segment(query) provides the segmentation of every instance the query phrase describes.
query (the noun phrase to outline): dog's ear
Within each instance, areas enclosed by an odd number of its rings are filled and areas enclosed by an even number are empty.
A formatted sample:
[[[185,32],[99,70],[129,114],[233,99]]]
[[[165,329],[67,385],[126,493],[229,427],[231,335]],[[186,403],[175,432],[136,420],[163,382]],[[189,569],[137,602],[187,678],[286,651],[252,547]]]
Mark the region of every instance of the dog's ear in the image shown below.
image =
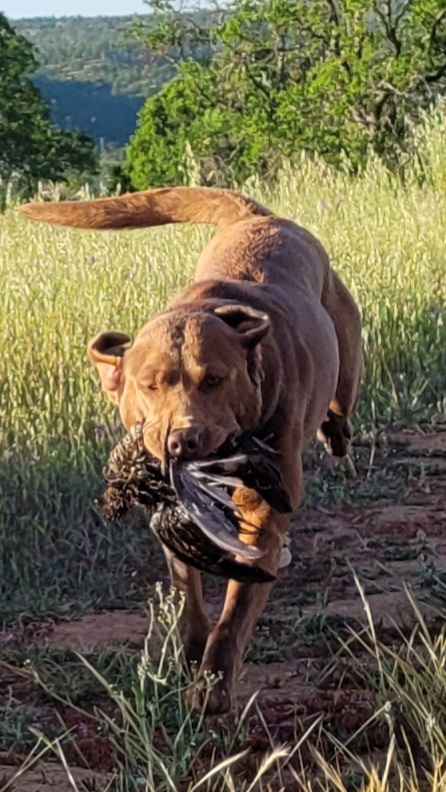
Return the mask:
[[[127,335],[115,332],[102,332],[95,336],[89,343],[87,349],[87,353],[90,360],[97,367],[101,381],[102,387],[105,392],[114,403],[118,403],[120,387],[122,383],[122,366],[125,349],[123,345],[129,343],[130,339]]]
[[[240,335],[240,339],[243,345],[248,348],[253,348],[264,338],[269,331],[271,324],[270,317],[266,313],[254,309],[249,306],[233,304],[235,305],[227,304],[216,307],[214,313]]]

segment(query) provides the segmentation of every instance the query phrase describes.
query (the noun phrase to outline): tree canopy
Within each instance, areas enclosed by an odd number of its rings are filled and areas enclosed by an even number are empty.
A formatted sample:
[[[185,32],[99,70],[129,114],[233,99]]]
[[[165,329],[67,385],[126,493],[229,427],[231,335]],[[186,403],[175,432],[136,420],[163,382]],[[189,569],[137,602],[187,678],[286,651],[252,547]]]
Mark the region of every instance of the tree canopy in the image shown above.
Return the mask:
[[[423,113],[446,89],[446,10],[443,0],[280,0],[238,0],[205,17],[178,11],[166,0],[148,2],[154,14],[150,29],[144,34],[147,48],[167,58],[171,55],[177,76],[143,107],[136,132],[128,145],[125,170],[136,188],[186,181],[191,151],[200,165],[200,181],[221,184],[242,180],[254,173],[273,174],[283,156],[292,158],[302,150],[319,155],[335,166],[348,162],[353,169],[363,166],[371,149],[391,167],[401,167],[411,150],[412,131]]]
[[[74,174],[94,172],[97,166],[94,142],[84,132],[65,132],[51,121],[49,107],[29,77],[37,69],[32,45],[11,27],[4,15],[0,14],[0,178],[4,183],[14,177],[23,189],[30,191],[34,189],[38,180],[65,180]]]

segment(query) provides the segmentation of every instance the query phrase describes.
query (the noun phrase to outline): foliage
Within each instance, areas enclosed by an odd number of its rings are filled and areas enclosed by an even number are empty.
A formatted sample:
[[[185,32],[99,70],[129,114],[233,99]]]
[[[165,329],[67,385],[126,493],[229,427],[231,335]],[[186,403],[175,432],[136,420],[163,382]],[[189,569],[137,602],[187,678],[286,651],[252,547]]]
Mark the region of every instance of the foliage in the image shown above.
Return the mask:
[[[10,26],[5,17],[0,14],[0,179],[4,182],[13,177],[28,191],[34,189],[39,179],[62,180],[74,174],[93,171],[97,167],[93,141],[85,133],[78,132],[66,133],[50,121],[50,109],[29,77],[36,65],[32,46]]]
[[[144,106],[140,113],[138,127],[127,150],[124,171],[130,178],[132,185],[138,189],[144,189],[149,185],[153,187],[168,184],[188,184],[191,180],[188,158],[189,141],[193,141],[193,155],[203,163],[208,155],[212,139],[213,150],[210,162],[213,168],[218,168],[219,158],[224,166],[227,141],[225,126],[229,129],[226,113],[213,106],[211,98],[217,87],[216,75],[204,72],[199,64],[192,61],[183,66],[181,79],[175,79]],[[200,92],[201,112],[197,112],[197,85]]]
[[[138,128],[128,148],[127,173],[138,187],[170,182],[183,183],[186,140],[201,163],[201,181],[216,183],[239,182],[252,174],[274,174],[283,156],[290,157],[303,150],[320,156],[339,167],[347,158],[353,168],[363,167],[371,150],[393,167],[403,164],[411,145],[413,126],[419,122],[420,115],[446,88],[446,11],[441,0],[320,0],[283,3],[278,0],[235,0],[221,12],[210,15],[200,24],[197,14],[177,13],[167,0],[153,0],[154,24],[144,35],[147,47],[165,57],[176,52],[177,78],[154,98],[148,100],[140,116]]]

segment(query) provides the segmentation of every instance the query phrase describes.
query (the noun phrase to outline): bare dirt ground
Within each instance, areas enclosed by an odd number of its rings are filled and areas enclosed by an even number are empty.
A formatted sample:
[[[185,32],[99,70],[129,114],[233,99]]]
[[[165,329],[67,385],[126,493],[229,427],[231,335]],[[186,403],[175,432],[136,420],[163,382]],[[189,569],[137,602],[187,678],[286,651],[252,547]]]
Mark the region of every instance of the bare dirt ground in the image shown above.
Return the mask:
[[[257,702],[273,739],[280,742],[296,740],[296,721],[304,728],[323,712],[326,723],[340,735],[351,736],[373,713],[376,703],[347,652],[339,656],[339,636],[351,641],[351,630],[360,631],[369,621],[355,578],[359,581],[372,615],[378,640],[387,644],[398,643],[402,634],[409,635],[417,618],[407,592],[412,592],[426,621],[434,629],[440,626],[446,598],[446,430],[429,434],[390,433],[385,448],[366,450],[367,461],[362,470],[363,489],[351,503],[302,509],[294,523],[291,545],[293,560],[288,568],[282,571],[270,603],[261,620],[245,664],[239,698],[241,708],[257,690]],[[59,650],[98,651],[126,641],[131,652],[141,645],[148,627],[147,615],[142,611],[112,611],[88,615],[82,620],[35,626],[22,632],[22,641]],[[94,789],[89,780],[93,771],[104,774],[111,772],[110,752],[94,721],[46,700],[38,711],[38,695],[19,669],[7,667],[7,695],[20,706],[32,700],[44,728],[48,718],[59,718],[72,732],[75,748],[69,752],[70,764],[78,774],[80,789]],[[72,789],[62,771],[48,762],[17,779],[13,792],[23,792]],[[0,791],[23,760],[23,751],[19,743],[0,757]],[[255,751],[267,748],[269,739],[255,711],[249,720],[248,742]],[[375,725],[373,732],[361,731],[364,751],[378,750],[384,738]],[[211,612],[216,615],[222,587],[218,581],[211,581],[208,590]],[[13,628],[0,633],[0,646],[18,638]],[[370,479],[373,496],[366,489]],[[364,655],[364,666],[370,660]]]

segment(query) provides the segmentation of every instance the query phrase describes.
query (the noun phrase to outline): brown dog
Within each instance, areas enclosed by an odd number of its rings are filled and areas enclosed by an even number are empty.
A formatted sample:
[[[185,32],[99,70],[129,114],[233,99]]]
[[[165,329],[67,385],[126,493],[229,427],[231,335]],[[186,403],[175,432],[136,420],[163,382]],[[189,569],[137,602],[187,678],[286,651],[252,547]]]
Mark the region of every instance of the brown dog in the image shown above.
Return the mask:
[[[202,188],[161,189],[86,202],[38,203],[21,206],[21,212],[31,219],[80,228],[109,229],[152,226],[180,222],[212,223],[222,230],[206,247],[198,261],[195,280],[138,333],[132,347],[125,349],[130,337],[116,332],[99,333],[88,345],[89,357],[97,366],[104,391],[118,405],[125,428],[145,418],[145,444],[156,456],[203,457],[216,449],[236,429],[261,430],[280,453],[283,480],[295,508],[302,493],[302,453],[317,433],[332,454],[344,456],[350,439],[349,416],[356,404],[362,367],[360,315],[351,296],[332,269],[325,250],[311,234],[294,223],[277,217],[254,201],[232,192]],[[233,703],[235,681],[247,643],[272,587],[268,584],[245,585],[230,580],[221,617],[211,632],[203,601],[200,574],[168,554],[172,583],[186,594],[184,643],[187,660],[199,662],[202,681],[208,672],[221,676],[206,704],[210,713],[226,712]],[[290,518],[278,514],[249,489],[237,490],[233,496],[248,526],[243,539],[264,549],[263,566],[274,574]],[[194,695],[195,706],[202,707],[205,697],[205,683],[199,680]]]

